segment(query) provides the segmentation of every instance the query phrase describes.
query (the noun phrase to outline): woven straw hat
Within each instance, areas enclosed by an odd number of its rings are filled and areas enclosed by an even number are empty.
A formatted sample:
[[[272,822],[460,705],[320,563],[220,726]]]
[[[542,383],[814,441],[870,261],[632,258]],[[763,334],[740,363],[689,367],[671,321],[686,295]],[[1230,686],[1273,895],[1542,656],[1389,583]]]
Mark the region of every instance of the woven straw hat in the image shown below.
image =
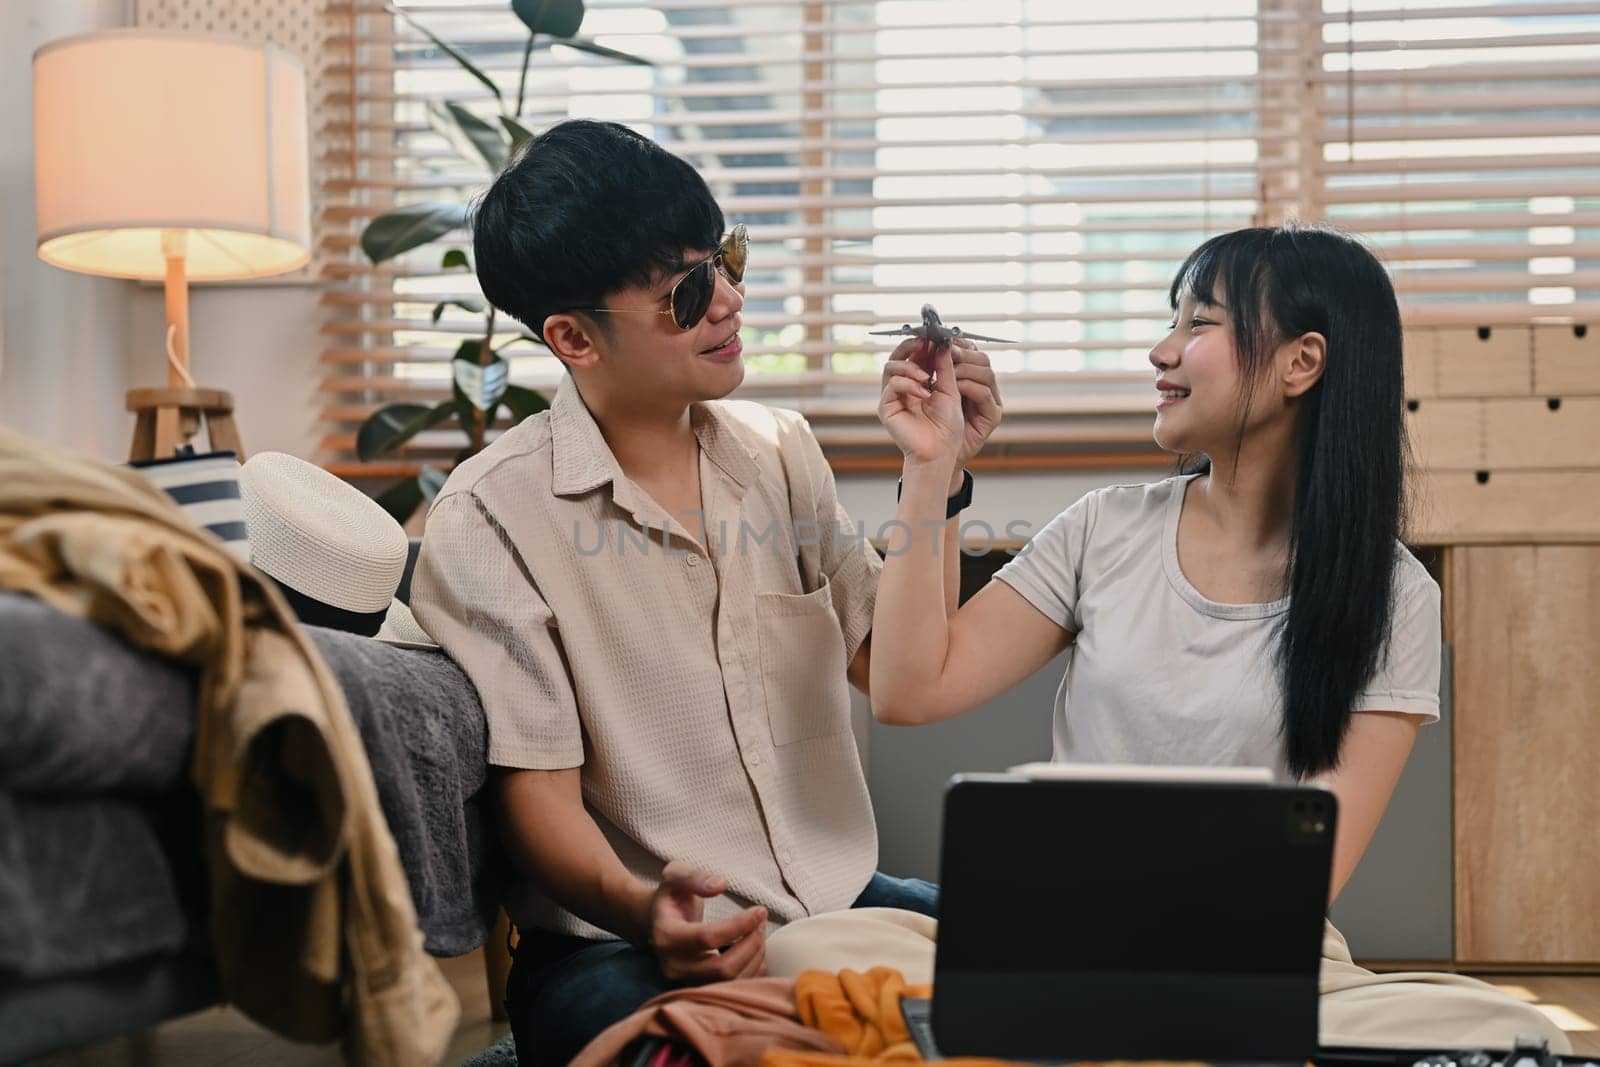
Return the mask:
[[[373,500],[338,477],[314,465],[281,452],[256,453],[240,469],[239,482],[250,539],[252,564],[275,580],[302,622],[372,636],[377,634],[391,608],[406,565],[409,541],[401,526]]]
[[[381,627],[376,635],[378,640],[401,647],[414,648],[438,648],[437,644],[416,620],[407,604],[397,599],[392,602]]]

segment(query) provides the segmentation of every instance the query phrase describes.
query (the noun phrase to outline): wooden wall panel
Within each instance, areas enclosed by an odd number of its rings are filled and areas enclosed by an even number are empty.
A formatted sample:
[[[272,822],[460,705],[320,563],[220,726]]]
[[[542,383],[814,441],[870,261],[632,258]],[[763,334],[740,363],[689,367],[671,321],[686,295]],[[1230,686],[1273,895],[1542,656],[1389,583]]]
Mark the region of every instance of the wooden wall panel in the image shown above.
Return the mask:
[[[1450,573],[1455,659],[1455,722],[1456,958],[1461,964],[1524,963],[1600,964],[1600,883],[1594,860],[1600,828],[1600,791],[1594,767],[1600,744],[1600,546],[1523,546],[1455,548]]]

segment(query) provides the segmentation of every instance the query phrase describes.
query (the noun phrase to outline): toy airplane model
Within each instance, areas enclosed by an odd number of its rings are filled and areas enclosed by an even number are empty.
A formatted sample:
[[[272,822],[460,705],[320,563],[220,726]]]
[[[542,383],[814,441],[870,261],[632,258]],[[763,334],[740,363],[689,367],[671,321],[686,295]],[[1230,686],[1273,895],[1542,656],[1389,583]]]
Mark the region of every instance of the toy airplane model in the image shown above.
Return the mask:
[[[944,324],[935,308],[930,304],[924,304],[921,309],[922,324],[915,326],[904,324],[896,330],[869,331],[872,335],[887,336],[915,336],[931,342],[937,347],[948,345],[954,338],[964,338],[975,341],[1004,344],[1012,344],[1017,342],[965,332],[958,326],[948,326]]]

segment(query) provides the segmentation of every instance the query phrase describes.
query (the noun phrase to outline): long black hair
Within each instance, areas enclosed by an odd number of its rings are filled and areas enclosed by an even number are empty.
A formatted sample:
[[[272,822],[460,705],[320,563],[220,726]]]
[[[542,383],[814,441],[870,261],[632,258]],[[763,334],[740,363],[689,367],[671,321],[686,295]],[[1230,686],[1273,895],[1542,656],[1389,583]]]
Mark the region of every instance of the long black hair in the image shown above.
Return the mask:
[[[1243,382],[1239,440],[1242,445],[1250,393],[1281,343],[1313,331],[1327,341],[1322,378],[1302,397],[1295,454],[1296,470],[1286,578],[1291,601],[1280,631],[1277,659],[1285,696],[1283,725],[1289,770],[1301,779],[1336,767],[1355,699],[1381,665],[1393,613],[1395,556],[1405,510],[1405,470],[1408,458],[1403,411],[1402,331],[1395,293],[1384,268],[1369,250],[1348,235],[1323,227],[1248,228],[1211,238],[1192,253],[1174,278],[1168,297],[1175,310],[1183,293],[1227,309]]]

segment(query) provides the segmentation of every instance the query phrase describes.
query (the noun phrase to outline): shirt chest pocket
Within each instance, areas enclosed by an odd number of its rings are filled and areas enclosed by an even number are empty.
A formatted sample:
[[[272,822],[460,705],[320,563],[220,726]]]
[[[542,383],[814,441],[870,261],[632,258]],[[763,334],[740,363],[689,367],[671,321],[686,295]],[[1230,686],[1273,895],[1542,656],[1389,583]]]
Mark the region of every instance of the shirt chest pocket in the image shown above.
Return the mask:
[[[757,597],[758,637],[761,672],[760,687],[764,696],[773,745],[783,746],[814,738],[836,735],[850,729],[850,702],[843,635],[832,601],[831,590],[825,576],[819,589],[807,594],[758,593]]]

